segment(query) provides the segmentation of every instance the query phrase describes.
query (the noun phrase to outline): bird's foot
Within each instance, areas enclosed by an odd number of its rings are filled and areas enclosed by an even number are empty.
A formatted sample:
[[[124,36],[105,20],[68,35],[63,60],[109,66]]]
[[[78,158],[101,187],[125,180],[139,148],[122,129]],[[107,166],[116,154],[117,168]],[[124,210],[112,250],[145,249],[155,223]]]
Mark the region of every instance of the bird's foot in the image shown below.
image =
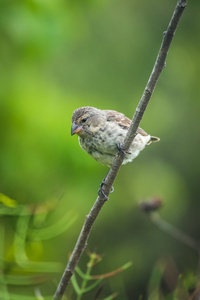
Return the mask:
[[[109,199],[107,195],[106,195],[101,187],[101,185],[98,191],[98,196],[101,197],[103,196],[105,199],[106,200],[108,200]]]
[[[106,177],[105,177],[102,182],[99,189],[98,194],[99,196],[103,195],[107,201],[109,199],[107,195],[105,193],[102,188],[103,188],[103,185],[107,185],[105,182]],[[112,186],[110,191],[108,192],[111,193],[114,191],[114,187]]]
[[[130,151],[125,151],[121,144],[119,144],[121,143],[117,144],[118,154],[122,153],[126,155],[128,154],[132,154],[131,153]]]

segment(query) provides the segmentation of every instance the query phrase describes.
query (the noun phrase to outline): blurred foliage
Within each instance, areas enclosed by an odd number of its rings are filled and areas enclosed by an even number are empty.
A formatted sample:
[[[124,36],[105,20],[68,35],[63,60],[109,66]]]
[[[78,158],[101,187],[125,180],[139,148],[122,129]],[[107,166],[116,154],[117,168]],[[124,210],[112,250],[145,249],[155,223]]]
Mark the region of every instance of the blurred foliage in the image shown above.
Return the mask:
[[[55,219],[55,206],[53,201],[50,203],[46,203],[35,205],[15,205],[15,207],[0,207],[0,213],[2,218],[0,224],[0,238],[1,242],[0,249],[0,259],[1,263],[0,267],[1,273],[0,279],[1,289],[1,295],[0,299],[21,299],[21,294],[17,295],[17,292],[9,294],[8,287],[17,286],[27,286],[31,288],[33,294],[35,284],[38,285],[49,280],[51,273],[55,274],[56,272],[60,273],[62,269],[60,262],[46,261],[46,252],[43,248],[44,246],[43,241],[57,236],[68,229],[76,220],[76,216],[71,212],[67,212],[58,220]],[[16,216],[15,224],[12,229],[8,231],[9,237],[7,235],[6,217],[11,215]],[[2,198],[6,199],[9,204],[14,200],[2,195]],[[12,221],[10,217],[8,221]],[[48,223],[53,222],[53,224]]]
[[[0,160],[1,266],[1,282],[5,282],[4,276],[14,276],[8,286],[3,284],[5,295],[13,294],[21,295],[21,299],[35,296],[33,286],[29,280],[34,280],[34,286],[40,290],[42,295],[50,295],[54,293],[67,260],[68,254],[72,251],[84,219],[96,197],[99,186],[107,171],[107,167],[101,166],[80,149],[76,136],[70,137],[71,115],[75,108],[88,105],[121,111],[131,118],[141,96],[154,62],[165,30],[177,1],[112,0],[108,1],[98,0],[26,0],[20,1],[0,0]],[[198,240],[200,227],[199,212],[200,208],[199,195],[199,150],[200,146],[199,131],[200,98],[199,85],[200,44],[199,35],[199,1],[195,0],[188,3],[170,49],[166,65],[141,124],[146,131],[161,138],[160,142],[145,149],[133,163],[122,167],[115,183],[115,192],[111,194],[93,229],[88,245],[89,251],[96,249],[105,256],[102,263],[97,266],[98,273],[105,273],[105,269],[114,269],[126,261],[133,260],[133,267],[119,275],[107,280],[102,294],[104,298],[116,291],[119,299],[147,299],[151,274],[161,257],[171,257],[174,267],[171,271],[171,276],[177,282],[181,273],[185,279],[188,274],[195,274],[199,258],[193,251],[159,230],[138,210],[137,203],[152,196],[161,198],[164,202],[161,213],[167,220],[193,237]],[[34,270],[51,273],[52,265],[42,265],[47,261],[63,264],[58,274],[51,274],[53,281],[40,282],[30,273]],[[21,269],[26,268],[28,273],[17,274],[16,264],[20,264]],[[81,269],[87,264],[85,255],[80,262]],[[165,287],[164,295],[172,293],[169,287]],[[69,288],[68,298],[71,299],[72,292]],[[34,208],[38,213],[27,213]],[[18,280],[25,283],[17,285]],[[73,223],[77,214],[79,218]],[[169,264],[167,259],[164,268]]]

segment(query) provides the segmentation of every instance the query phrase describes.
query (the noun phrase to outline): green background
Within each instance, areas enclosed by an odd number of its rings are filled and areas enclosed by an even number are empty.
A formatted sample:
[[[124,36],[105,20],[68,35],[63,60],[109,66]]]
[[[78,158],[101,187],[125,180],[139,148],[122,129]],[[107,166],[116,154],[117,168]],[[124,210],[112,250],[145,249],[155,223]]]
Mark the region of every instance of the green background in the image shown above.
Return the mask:
[[[30,261],[40,262],[53,261],[61,263],[59,271],[52,272],[48,278],[38,284],[18,285],[8,285],[9,294],[34,296],[34,288],[38,286],[43,296],[50,296],[54,293],[69,255],[73,248],[85,218],[97,196],[98,187],[109,169],[95,161],[79,147],[77,136],[70,137],[71,115],[75,109],[82,106],[93,106],[103,109],[111,109],[119,111],[131,118],[140,99],[156,58],[163,35],[177,1],[113,0],[78,0],[43,0],[22,1],[0,0],[0,192],[17,201],[17,205],[30,206],[37,203],[46,213],[45,220],[39,222],[42,228],[55,224],[61,219],[72,220],[76,215],[76,221],[64,232],[59,228],[58,235],[44,241],[32,241],[26,238],[26,250]],[[106,280],[101,299],[115,292],[119,293],[118,299],[139,299],[140,294],[146,299],[150,297],[149,284],[153,270],[159,263],[165,265],[175,286],[178,274],[196,274],[198,257],[194,251],[160,230],[138,208],[139,202],[155,197],[162,199],[163,206],[160,212],[162,217],[197,240],[200,233],[199,164],[200,136],[199,131],[200,119],[199,85],[200,45],[199,32],[200,26],[199,15],[200,1],[189,1],[174,38],[168,56],[166,66],[159,80],[141,124],[142,128],[150,134],[160,137],[160,142],[147,147],[135,161],[121,168],[114,185],[115,191],[111,194],[94,226],[88,242],[87,251],[95,251],[103,257],[102,262],[95,267],[92,274],[106,273],[118,268],[129,261],[133,262],[132,267],[120,274]],[[32,269],[28,267],[24,269],[17,265],[13,240],[17,232],[16,227],[20,217],[11,217],[6,214],[1,216],[1,226],[4,231],[5,240],[1,250],[2,262],[1,267],[4,274],[32,276]],[[174,290],[168,286],[169,279],[162,282],[162,293],[168,295]],[[88,258],[86,252],[80,260],[80,267],[85,270]],[[73,289],[70,285],[68,299],[76,299]],[[82,299],[93,299],[93,294]],[[45,269],[36,274],[48,273]],[[6,206],[1,202],[1,209]]]

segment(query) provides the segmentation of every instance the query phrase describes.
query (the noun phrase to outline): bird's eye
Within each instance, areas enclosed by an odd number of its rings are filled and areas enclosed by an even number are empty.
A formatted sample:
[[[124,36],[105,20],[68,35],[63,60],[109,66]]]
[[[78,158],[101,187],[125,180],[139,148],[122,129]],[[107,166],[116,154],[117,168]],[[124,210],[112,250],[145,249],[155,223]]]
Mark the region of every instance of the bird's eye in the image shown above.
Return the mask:
[[[85,123],[87,119],[88,118],[85,118],[80,121],[83,123]]]

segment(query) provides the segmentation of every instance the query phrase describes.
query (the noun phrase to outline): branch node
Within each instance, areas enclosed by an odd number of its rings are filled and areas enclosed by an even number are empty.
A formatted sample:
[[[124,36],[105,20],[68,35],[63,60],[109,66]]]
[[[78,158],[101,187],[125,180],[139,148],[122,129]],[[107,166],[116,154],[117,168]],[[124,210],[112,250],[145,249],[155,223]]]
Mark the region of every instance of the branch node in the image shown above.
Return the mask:
[[[69,268],[66,268],[66,272],[70,273],[71,274],[75,273]]]
[[[145,94],[149,94],[147,95],[151,96],[152,92],[150,88],[148,87],[146,87],[145,90]]]
[[[139,113],[141,110],[138,106],[136,109],[136,113],[137,111]]]
[[[187,6],[187,2],[186,1],[182,2],[183,1],[179,2],[179,7],[185,8]]]

